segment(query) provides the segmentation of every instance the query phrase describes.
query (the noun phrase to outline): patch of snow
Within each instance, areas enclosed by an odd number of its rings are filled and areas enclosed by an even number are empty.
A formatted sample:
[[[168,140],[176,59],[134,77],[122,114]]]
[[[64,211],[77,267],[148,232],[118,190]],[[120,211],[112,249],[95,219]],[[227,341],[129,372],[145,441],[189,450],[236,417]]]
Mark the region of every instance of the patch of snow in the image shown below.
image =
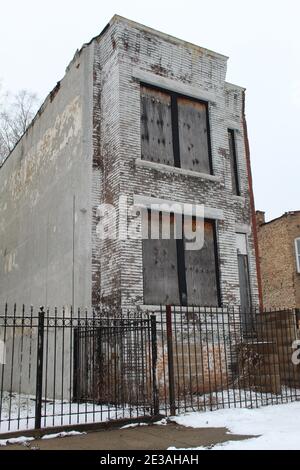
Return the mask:
[[[120,428],[121,429],[133,428],[143,426],[147,426],[150,424],[148,423],[132,423],[127,425],[126,425]]]
[[[154,422],[153,424],[158,425],[167,425],[169,422],[168,418],[164,418],[159,421]]]
[[[230,433],[242,435],[251,435],[257,437],[239,441],[230,441],[210,447],[214,450],[236,450],[240,449],[247,450],[255,449],[262,450],[300,450],[300,429],[299,425],[300,407],[300,402],[291,403],[256,409],[225,409],[212,412],[196,412],[170,418],[172,421],[183,426],[195,428],[216,428],[225,427],[229,429]],[[208,450],[204,447],[197,447],[196,450]],[[173,447],[168,450],[174,450]]]
[[[43,401],[42,412],[42,428],[99,422],[104,422],[127,418],[134,418],[147,415],[144,408],[140,408],[133,406],[98,405],[91,402],[76,403],[58,400]],[[28,395],[21,395],[14,393],[3,392],[2,401],[0,404],[0,433],[28,430],[35,428],[35,397]]]
[[[132,406],[99,405],[95,403],[75,403],[67,401],[54,400],[43,401],[42,412],[42,428],[56,427],[98,422],[104,422],[128,418],[135,418],[148,415],[148,410],[142,407]],[[202,416],[207,415],[211,417],[211,410],[218,410],[218,413],[226,410],[230,413],[236,409],[255,408],[268,404],[276,405],[280,403],[290,403],[298,393],[300,398],[300,390],[290,389],[282,386],[281,395],[276,395],[269,393],[259,393],[249,390],[229,389],[208,393],[204,395],[194,395],[188,400],[178,403],[178,414],[187,409],[193,411],[199,410]],[[34,429],[35,425],[35,396],[21,395],[14,393],[3,392],[0,408],[0,434],[10,432]],[[165,418],[153,424],[164,425],[169,421]],[[165,414],[165,404],[162,403],[161,413]],[[171,410],[167,409],[168,415]]]
[[[0,441],[0,446],[5,446],[11,444],[23,444],[27,442],[33,441],[35,439],[32,437],[28,437],[20,436],[20,437],[1,440]]]
[[[70,432],[61,432],[54,434],[47,434],[42,436],[41,439],[45,440],[50,439],[58,438],[62,438],[70,436],[86,435],[86,432],[68,431]]]
[[[283,385],[279,395],[274,394],[267,392],[256,392],[253,390],[235,388],[237,389],[226,389],[200,395],[193,395],[192,397],[188,397],[184,402],[178,404],[178,412],[183,411],[189,408],[193,411],[199,410],[208,411],[231,408],[258,408],[267,405],[274,405],[293,402],[296,397],[300,399],[300,390],[295,388],[291,389]]]

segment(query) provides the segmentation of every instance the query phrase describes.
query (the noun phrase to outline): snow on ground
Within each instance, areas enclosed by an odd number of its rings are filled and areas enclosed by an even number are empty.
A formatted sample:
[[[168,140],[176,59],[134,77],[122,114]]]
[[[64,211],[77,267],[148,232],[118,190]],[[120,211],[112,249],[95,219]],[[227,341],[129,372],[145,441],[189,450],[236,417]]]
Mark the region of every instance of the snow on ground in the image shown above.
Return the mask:
[[[36,439],[33,437],[27,437],[21,436],[16,438],[4,439],[0,440],[0,447],[3,446],[16,444],[25,445],[29,442],[30,442]],[[66,437],[71,436],[85,435],[87,433],[83,432],[71,431],[69,432],[62,432],[54,434],[48,434],[41,437],[41,439],[45,439],[43,440],[49,439],[62,438]]]
[[[269,392],[257,392],[247,389],[229,389],[214,391],[201,395],[194,395],[191,397],[186,397],[186,399],[179,404],[179,410],[186,410],[190,408],[191,411],[201,410],[205,411],[209,411],[227,408],[256,408],[267,405],[275,405],[295,401],[296,396],[300,401],[300,389],[290,388],[282,385],[280,394],[276,395]]]
[[[90,423],[99,422],[105,422],[125,418],[134,418],[147,415],[143,408],[137,409],[137,407],[118,407],[114,405],[97,405],[93,403],[78,403],[64,402],[58,401],[51,401],[43,402],[42,413],[42,428],[49,427]],[[35,398],[28,395],[19,395],[15,393],[11,394],[4,391],[0,408],[0,434],[2,433],[34,429],[35,425]]]
[[[174,422],[187,427],[200,428],[204,428],[225,427],[229,429],[228,435],[233,434],[259,436],[257,437],[240,441],[231,441],[213,446],[213,450],[300,450],[300,428],[299,424],[300,410],[300,402],[295,402],[281,405],[277,405],[255,409],[229,409],[219,410],[212,412],[196,412],[169,418]],[[204,446],[196,449],[199,450],[205,450]]]
[[[0,440],[0,447],[3,446],[5,446],[9,444],[24,444],[28,442],[33,441],[34,439],[33,437],[29,437],[19,436],[21,437],[6,439]]]
[[[120,428],[121,429],[125,429],[138,427],[143,426],[147,426],[150,424],[148,423],[133,423],[126,425]]]
[[[279,396],[266,393],[256,393],[248,390],[228,390],[200,396],[193,396],[190,404],[180,403],[179,409],[190,405],[193,410],[203,409],[216,411],[202,411],[176,416],[173,420],[182,425],[196,427],[227,427],[231,433],[262,436],[242,442],[231,442],[221,445],[215,446],[214,449],[262,448],[273,449],[279,448],[286,449],[300,449],[300,428],[299,424],[300,410],[300,402],[289,403],[296,395],[294,390],[283,388]],[[126,407],[117,407],[113,405],[98,405],[91,403],[80,403],[62,402],[58,400],[43,402],[42,415],[42,428],[49,427],[108,421],[124,418],[134,418],[147,415],[149,410]],[[0,433],[12,432],[20,430],[35,429],[35,398],[28,395],[11,394],[4,392],[0,406]],[[158,424],[162,425],[167,424],[168,420],[164,418]],[[267,407],[259,407],[266,404],[274,405]],[[223,405],[226,409],[216,409]],[[278,405],[279,400],[286,403]],[[137,426],[136,423],[127,427]],[[161,409],[163,415],[165,410]]]
[[[47,434],[41,437],[42,440],[46,440],[58,438],[63,438],[71,436],[85,435],[87,433],[85,432],[70,431],[68,432],[61,432],[53,434]]]

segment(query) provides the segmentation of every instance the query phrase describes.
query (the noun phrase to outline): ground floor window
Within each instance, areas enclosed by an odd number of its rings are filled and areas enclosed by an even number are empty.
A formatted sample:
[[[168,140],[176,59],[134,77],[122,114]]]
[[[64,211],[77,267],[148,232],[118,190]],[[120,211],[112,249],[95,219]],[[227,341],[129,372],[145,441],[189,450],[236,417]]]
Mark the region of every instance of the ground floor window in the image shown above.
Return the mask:
[[[150,305],[170,304],[176,305],[220,306],[219,275],[215,222],[210,220],[202,221],[201,229],[204,233],[204,243],[200,249],[190,249],[186,236],[187,221],[181,215],[171,214],[165,214],[161,212],[147,210],[143,215],[143,270],[144,292],[144,303]],[[190,217],[189,226],[192,219],[193,230],[199,229],[200,221]]]

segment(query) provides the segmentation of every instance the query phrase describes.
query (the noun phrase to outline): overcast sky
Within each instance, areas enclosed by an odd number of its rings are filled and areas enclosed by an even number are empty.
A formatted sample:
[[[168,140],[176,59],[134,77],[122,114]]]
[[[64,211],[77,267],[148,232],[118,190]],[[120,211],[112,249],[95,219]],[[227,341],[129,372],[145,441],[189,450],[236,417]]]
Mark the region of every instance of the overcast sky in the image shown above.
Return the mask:
[[[148,2],[129,0],[25,0],[0,0],[0,77],[5,88],[13,92],[25,88],[36,92],[42,100],[62,76],[76,49],[99,33],[116,13],[180,38],[229,56],[227,81],[247,87],[247,116],[249,131],[256,204],[257,209],[266,211],[267,219],[279,216],[286,211],[300,209],[299,117],[300,109],[300,0],[204,0],[152,0]]]

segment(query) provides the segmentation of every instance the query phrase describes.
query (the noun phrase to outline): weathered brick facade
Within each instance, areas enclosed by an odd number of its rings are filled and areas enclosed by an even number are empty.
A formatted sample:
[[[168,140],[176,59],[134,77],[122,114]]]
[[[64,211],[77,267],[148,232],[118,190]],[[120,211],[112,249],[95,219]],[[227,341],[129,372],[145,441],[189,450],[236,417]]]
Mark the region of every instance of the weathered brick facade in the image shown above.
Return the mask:
[[[227,57],[153,30],[120,17],[115,16],[101,34],[84,47],[73,59],[55,94],[50,94],[32,125],[0,170],[0,177],[3,190],[0,195],[1,235],[0,299],[35,304],[93,305],[113,303],[125,307],[144,306],[142,239],[99,239],[97,232],[99,217],[97,210],[100,204],[105,203],[118,207],[120,196],[127,196],[129,205],[141,198],[205,205],[206,216],[216,222],[217,250],[219,269],[220,299],[222,304],[240,305],[240,293],[236,239],[236,233],[244,233],[247,238],[251,296],[252,304],[257,305],[259,301],[256,263],[254,210],[244,110],[245,89],[226,82]],[[204,174],[147,161],[141,159],[141,82],[204,101],[208,104],[212,167],[212,174]],[[233,195],[228,138],[228,128],[235,130],[240,195]],[[31,227],[44,226],[43,233],[36,235],[35,231],[28,238],[28,225],[20,223],[21,205],[15,206],[14,180],[19,181],[19,191],[25,203],[31,200],[29,214]],[[45,173],[42,184],[36,191],[31,178],[24,180],[16,175],[30,174],[26,161],[30,158],[37,175]],[[19,228],[11,241],[8,225],[12,212],[14,222]],[[47,163],[42,167],[34,152],[42,146]],[[78,120],[67,103],[75,99],[78,110]],[[39,259],[28,255],[33,245],[39,247]],[[141,224],[141,213],[129,214],[129,222],[135,220]],[[49,254],[47,234],[50,233],[51,249]],[[5,267],[11,258],[9,274]],[[18,281],[26,276],[26,285]]]
[[[264,308],[300,308],[300,273],[297,272],[297,266],[295,244],[295,240],[300,237],[300,211],[286,213],[279,218],[266,223],[263,212],[257,211],[257,218],[260,264],[261,270]]]
[[[168,36],[116,16],[110,26],[95,44],[95,61],[102,67],[101,80],[93,85],[102,89],[100,121],[102,130],[101,137],[102,161],[100,202],[104,201],[116,203],[119,195],[126,195],[132,204],[136,195],[195,204],[202,204],[223,214],[217,221],[217,235],[220,270],[221,296],[222,304],[240,304],[240,299],[235,234],[239,230],[248,234],[248,243],[252,300],[256,306],[258,302],[255,250],[251,216],[249,173],[247,165],[243,108],[244,89],[225,82],[227,58],[221,55]],[[185,95],[198,97],[209,102],[209,110],[212,156],[213,176],[194,173],[141,160],[140,99],[140,81],[179,92]],[[100,297],[103,302],[114,300],[121,301],[122,305],[143,304],[143,265],[141,240],[124,240],[113,242],[102,242],[99,250],[101,278]],[[241,195],[236,197],[232,193],[227,128],[235,128]],[[98,112],[98,102],[94,102],[94,112]],[[97,255],[93,260],[95,266],[98,262]]]

